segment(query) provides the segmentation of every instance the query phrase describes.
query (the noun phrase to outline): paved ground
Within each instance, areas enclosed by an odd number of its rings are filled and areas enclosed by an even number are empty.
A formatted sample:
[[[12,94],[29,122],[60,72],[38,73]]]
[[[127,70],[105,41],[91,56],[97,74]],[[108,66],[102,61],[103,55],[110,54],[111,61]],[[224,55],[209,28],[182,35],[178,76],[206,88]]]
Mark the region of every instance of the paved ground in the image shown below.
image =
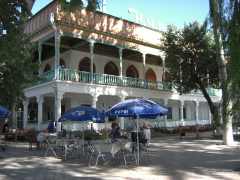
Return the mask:
[[[167,137],[154,139],[151,145],[151,154],[147,160],[139,167],[132,165],[126,167],[116,164],[103,164],[97,167],[88,167],[86,159],[82,158],[77,160],[71,160],[65,161],[52,157],[44,157],[43,152],[35,150],[30,152],[26,147],[26,144],[21,143],[15,144],[10,144],[7,152],[0,152],[0,180],[22,180],[43,180],[47,179],[52,180],[86,179],[101,180],[103,179],[110,180],[134,180],[151,179],[155,180],[164,179],[174,180],[197,179],[213,179],[240,180],[240,146],[238,145],[232,147],[228,147],[221,145],[221,141],[208,139],[196,140],[190,139],[180,140],[176,137],[166,138]]]

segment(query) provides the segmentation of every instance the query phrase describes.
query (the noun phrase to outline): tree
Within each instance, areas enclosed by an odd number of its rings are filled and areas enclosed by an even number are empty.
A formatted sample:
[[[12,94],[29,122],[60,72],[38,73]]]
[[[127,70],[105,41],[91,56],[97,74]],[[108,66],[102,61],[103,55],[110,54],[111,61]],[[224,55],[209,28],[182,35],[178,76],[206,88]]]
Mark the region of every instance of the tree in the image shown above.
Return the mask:
[[[233,144],[232,121],[233,108],[233,104],[235,100],[236,94],[236,90],[239,91],[239,76],[238,72],[240,67],[239,60],[240,55],[239,48],[239,36],[240,38],[239,29],[239,10],[240,2],[237,0],[226,1],[222,0],[219,1],[215,0],[209,0],[210,10],[210,15],[213,27],[214,37],[216,45],[217,57],[218,66],[219,72],[219,78],[221,83],[222,95],[222,116],[224,128],[224,132],[223,136],[224,144],[230,145]],[[229,56],[227,61],[225,57],[225,51],[229,52],[230,58]],[[224,42],[228,45],[224,49]],[[228,34],[225,36],[223,35]]]
[[[36,69],[36,65],[32,62],[32,53],[33,49],[31,44],[28,38],[23,34],[24,24],[29,17],[30,13],[27,9],[27,7],[24,1],[12,0],[0,0],[0,25],[2,30],[0,33],[0,67],[1,65],[0,74],[0,103],[13,110],[16,104],[23,96],[22,90],[30,83],[35,79],[33,73]]]
[[[199,25],[196,21],[184,27],[182,31],[170,26],[165,34],[164,32],[163,49],[166,54],[166,66],[168,69],[171,79],[174,83],[177,89],[181,93],[188,93],[191,91],[200,89],[204,96],[210,108],[210,111],[213,116],[213,121],[215,126],[219,126],[219,117],[218,108],[213,102],[208,92],[208,88],[211,86],[216,87],[218,84],[218,72],[215,67],[216,61],[216,55],[214,47],[215,45],[212,40],[210,35],[207,31],[207,24]]]
[[[73,11],[79,8],[83,8],[84,6],[83,0],[60,0],[60,2],[64,10],[68,10]],[[100,0],[87,0],[87,4],[86,9],[90,10],[91,11],[97,11],[95,10],[100,9],[100,4],[103,2]]]

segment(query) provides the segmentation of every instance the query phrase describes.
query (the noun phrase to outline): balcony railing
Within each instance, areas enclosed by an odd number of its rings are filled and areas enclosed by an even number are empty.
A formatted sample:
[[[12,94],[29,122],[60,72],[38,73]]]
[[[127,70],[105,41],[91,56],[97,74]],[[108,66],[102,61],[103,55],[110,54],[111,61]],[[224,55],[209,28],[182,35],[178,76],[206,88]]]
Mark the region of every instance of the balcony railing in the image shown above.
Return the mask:
[[[41,78],[38,84],[51,81],[55,79],[58,80],[75,82],[90,83],[102,85],[118,86],[125,87],[139,88],[156,90],[173,91],[174,89],[173,84],[168,82],[150,81],[136,78],[128,77],[122,77],[113,75],[94,73],[92,74],[88,72],[80,71],[73,69],[60,69],[56,72],[56,76],[54,70],[52,70],[42,74]],[[207,90],[210,96],[221,96],[221,91],[217,89],[211,88],[207,88]],[[193,91],[189,94],[197,94],[202,95],[201,91]]]
[[[122,77],[113,75],[103,74],[94,73],[92,74],[88,72],[85,72],[72,69],[59,69],[56,76],[54,71],[50,71],[42,74],[40,80],[38,84],[46,82],[48,82],[55,79],[63,81],[79,82],[86,83],[90,83],[102,85],[118,86],[125,87],[141,88],[148,89],[160,90],[171,91],[172,89],[172,83],[166,83],[155,81],[151,81],[140,79],[128,77]]]

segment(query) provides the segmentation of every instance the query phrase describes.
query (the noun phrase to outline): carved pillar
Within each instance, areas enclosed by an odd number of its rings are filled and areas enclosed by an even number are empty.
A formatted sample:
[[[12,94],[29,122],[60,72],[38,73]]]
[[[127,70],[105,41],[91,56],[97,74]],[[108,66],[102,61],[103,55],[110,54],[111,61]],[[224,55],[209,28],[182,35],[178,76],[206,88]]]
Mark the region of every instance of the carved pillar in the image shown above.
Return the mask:
[[[195,111],[196,115],[195,113],[196,121],[197,126],[199,123],[199,101],[195,101]]]
[[[40,66],[41,68],[42,58],[42,44],[39,40],[38,45],[38,58],[39,68],[39,72],[38,70],[39,76],[41,74],[41,70]]]
[[[168,105],[168,99],[164,99],[164,106],[167,107]],[[167,115],[164,116],[165,127],[167,127]]]
[[[124,118],[122,117],[120,117],[120,128],[123,129],[124,129]],[[120,100],[121,102],[125,100],[126,97],[124,96],[120,96]]]
[[[144,52],[142,53],[143,65],[143,77],[142,75],[143,79],[145,79],[146,67],[146,53]]]
[[[91,40],[89,41],[90,45],[90,62],[91,60],[90,66],[91,80],[92,82],[93,80],[94,66],[94,47],[95,41],[93,40]]]
[[[92,107],[95,108],[97,107],[98,96],[96,95],[92,95]]]
[[[120,48],[119,49],[119,60],[120,74],[121,79],[123,75],[123,68],[122,55],[122,50],[124,49]]]
[[[56,31],[54,36],[55,42],[55,56],[54,58],[55,62],[54,60],[55,75],[55,79],[58,79],[59,78],[59,74],[60,58],[60,48],[61,34],[57,31]]]
[[[184,101],[180,101],[180,120],[182,125],[184,125]]]
[[[65,93],[61,92],[55,91],[55,121],[56,123],[61,116],[61,101],[63,98],[63,94]]]
[[[37,97],[38,109],[38,119],[37,117],[38,121],[38,130],[40,130],[40,127],[42,123],[43,119],[42,120],[43,116],[43,100],[44,100],[43,96],[39,96]]]
[[[28,110],[29,100],[27,97],[23,102],[23,128],[26,128],[27,127],[28,115]]]

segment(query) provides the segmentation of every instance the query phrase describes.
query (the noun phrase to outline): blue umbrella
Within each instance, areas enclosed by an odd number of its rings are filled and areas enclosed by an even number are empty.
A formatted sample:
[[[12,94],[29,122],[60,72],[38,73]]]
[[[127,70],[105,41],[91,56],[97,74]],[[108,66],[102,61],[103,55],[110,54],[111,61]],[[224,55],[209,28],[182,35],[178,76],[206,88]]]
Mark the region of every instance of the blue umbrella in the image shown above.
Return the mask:
[[[11,113],[10,112],[9,110],[4,107],[0,106],[0,119],[4,119],[9,117]]]
[[[101,123],[104,122],[104,114],[99,111],[96,109],[92,107],[86,106],[79,106],[74,108],[73,108],[63,114],[58,121],[60,122],[69,121],[79,122],[80,121],[92,121],[97,123]]]
[[[115,105],[106,112],[106,115],[110,117],[131,117],[135,119],[137,119],[137,152],[138,150],[137,159],[137,164],[139,164],[139,136],[138,132],[139,126],[138,118],[157,118],[158,116],[162,116],[167,114],[168,113],[168,109],[165,107],[164,107],[153,101],[144,99],[130,99],[121,102]]]
[[[106,115],[112,117],[123,117],[142,118],[151,118],[153,119],[159,117],[157,116],[162,116],[167,114],[168,113],[168,109],[165,107],[164,107],[153,101],[144,99],[130,99],[121,102],[115,105],[106,112]]]

